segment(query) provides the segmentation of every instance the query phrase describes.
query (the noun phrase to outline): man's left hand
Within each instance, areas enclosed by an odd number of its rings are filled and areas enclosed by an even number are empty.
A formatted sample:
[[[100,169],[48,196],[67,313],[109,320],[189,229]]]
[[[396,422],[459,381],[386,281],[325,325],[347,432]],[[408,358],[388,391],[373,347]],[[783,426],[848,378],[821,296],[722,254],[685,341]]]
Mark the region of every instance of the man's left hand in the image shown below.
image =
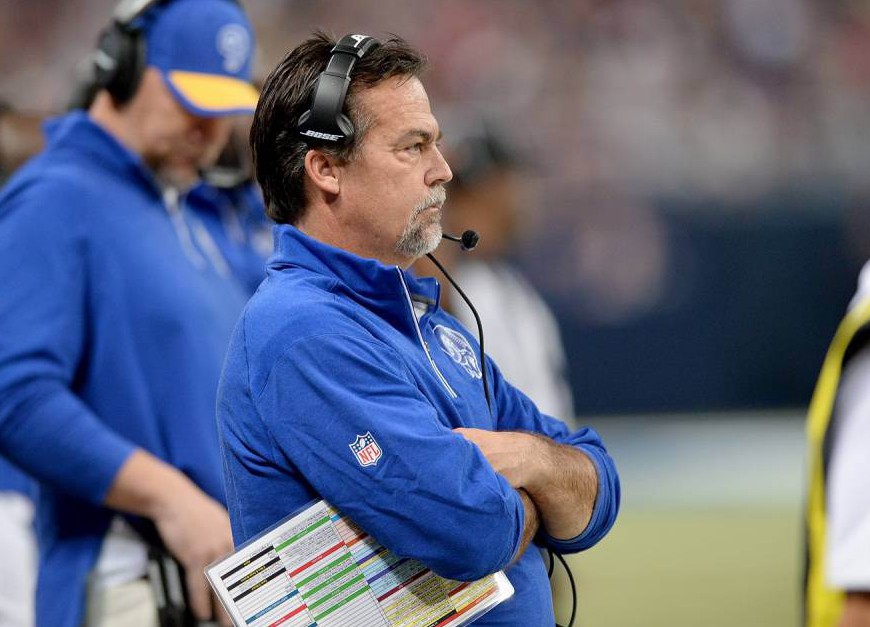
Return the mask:
[[[513,488],[517,489],[527,487],[531,479],[531,469],[537,443],[535,437],[527,433],[508,431],[499,432],[472,428],[457,428],[455,431],[476,445],[481,451],[495,471],[505,477]]]
[[[458,427],[455,431],[476,445],[496,472],[504,476],[513,488],[526,490],[540,514],[542,525],[549,535],[558,539],[572,539],[585,529],[591,517],[596,499],[598,487],[597,470],[585,453],[573,447],[557,443],[547,438],[529,433],[508,431],[491,431]]]

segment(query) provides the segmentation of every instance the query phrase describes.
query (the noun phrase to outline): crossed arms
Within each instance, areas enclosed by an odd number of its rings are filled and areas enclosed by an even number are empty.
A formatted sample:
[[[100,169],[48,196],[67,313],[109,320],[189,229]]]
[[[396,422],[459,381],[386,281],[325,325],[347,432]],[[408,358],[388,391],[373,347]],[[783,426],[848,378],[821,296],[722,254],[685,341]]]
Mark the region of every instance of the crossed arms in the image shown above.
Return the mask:
[[[483,429],[451,429],[448,425],[468,424],[449,399],[427,398],[417,386],[398,353],[379,342],[351,333],[324,333],[292,344],[263,370],[254,367],[239,384],[239,391],[251,390],[249,411],[238,407],[221,423],[233,478],[240,486],[236,497],[239,512],[253,512],[283,496],[286,506],[300,506],[312,495],[299,494],[298,503],[286,503],[288,489],[269,495],[260,490],[262,468],[282,468],[342,511],[393,552],[418,559],[440,575],[453,579],[472,580],[506,567],[519,556],[532,539],[565,553],[592,547],[612,526],[618,509],[619,487],[615,467],[595,432],[588,428],[571,433],[563,423],[540,413],[531,401],[493,372],[495,429],[489,430],[489,418],[473,423]],[[348,446],[359,434],[371,432],[385,454],[376,466],[360,467]],[[263,528],[269,522],[244,513],[234,524],[249,529]],[[253,452],[263,460],[246,469]],[[261,444],[250,439],[266,428]],[[271,346],[282,344],[273,336]]]
[[[583,452],[570,446],[559,444],[543,436],[520,432],[498,432],[475,429],[460,428],[455,430],[478,447],[496,472],[506,478],[512,487],[518,491],[526,506],[525,529],[522,542],[515,559],[525,550],[540,525],[549,536],[557,540],[568,541],[581,535],[590,521],[597,497],[599,481],[595,465]]]

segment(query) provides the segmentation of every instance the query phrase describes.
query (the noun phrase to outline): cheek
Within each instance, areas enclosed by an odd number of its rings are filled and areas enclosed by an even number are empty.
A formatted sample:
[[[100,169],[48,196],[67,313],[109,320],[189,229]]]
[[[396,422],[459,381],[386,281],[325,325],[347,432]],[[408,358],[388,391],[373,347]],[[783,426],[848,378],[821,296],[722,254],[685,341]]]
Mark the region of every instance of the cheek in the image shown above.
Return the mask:
[[[361,221],[368,221],[369,229],[373,226],[386,237],[395,238],[402,234],[410,221],[413,209],[427,193],[419,174],[400,167],[388,160],[370,160],[365,167],[355,168],[343,184],[350,197],[355,199],[354,204],[360,208],[357,218]]]
[[[418,199],[414,197],[406,191],[398,189],[394,189],[389,197],[388,204],[391,221],[395,224],[397,229],[401,232],[408,225],[412,218],[413,209]]]
[[[155,140],[154,144],[156,151],[160,153],[165,157],[171,160],[174,157],[179,157],[184,153],[183,146],[185,142],[183,139],[184,135],[179,131],[167,126],[160,129],[155,135]]]

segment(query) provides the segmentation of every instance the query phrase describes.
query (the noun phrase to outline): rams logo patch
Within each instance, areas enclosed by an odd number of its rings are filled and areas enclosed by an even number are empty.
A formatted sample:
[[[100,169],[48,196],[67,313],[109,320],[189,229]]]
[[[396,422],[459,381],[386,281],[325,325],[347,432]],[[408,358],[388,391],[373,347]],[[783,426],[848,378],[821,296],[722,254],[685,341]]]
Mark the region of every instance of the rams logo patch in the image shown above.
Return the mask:
[[[478,361],[477,356],[465,336],[453,329],[440,325],[436,325],[434,329],[435,334],[438,339],[442,349],[446,353],[458,364],[473,378],[478,379],[482,379],[482,373]]]

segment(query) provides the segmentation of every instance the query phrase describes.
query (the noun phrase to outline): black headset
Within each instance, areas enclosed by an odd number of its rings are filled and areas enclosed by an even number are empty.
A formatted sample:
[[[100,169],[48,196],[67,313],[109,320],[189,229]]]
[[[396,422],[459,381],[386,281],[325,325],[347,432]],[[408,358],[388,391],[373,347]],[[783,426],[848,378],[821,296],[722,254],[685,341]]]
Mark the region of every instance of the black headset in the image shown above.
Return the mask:
[[[367,35],[351,34],[345,36],[332,48],[326,69],[321,73],[314,84],[311,108],[301,115],[297,126],[297,130],[302,140],[310,146],[335,145],[345,145],[352,140],[354,132],[353,124],[343,110],[346,96],[351,80],[350,74],[357,61],[362,58],[372,49],[380,45],[380,41]]]
[[[116,6],[111,23],[101,34],[98,45],[93,57],[93,83],[96,91],[106,89],[118,104],[123,104],[132,99],[140,82],[146,64],[145,39],[139,26],[135,24],[139,17],[168,0],[123,0]]]

